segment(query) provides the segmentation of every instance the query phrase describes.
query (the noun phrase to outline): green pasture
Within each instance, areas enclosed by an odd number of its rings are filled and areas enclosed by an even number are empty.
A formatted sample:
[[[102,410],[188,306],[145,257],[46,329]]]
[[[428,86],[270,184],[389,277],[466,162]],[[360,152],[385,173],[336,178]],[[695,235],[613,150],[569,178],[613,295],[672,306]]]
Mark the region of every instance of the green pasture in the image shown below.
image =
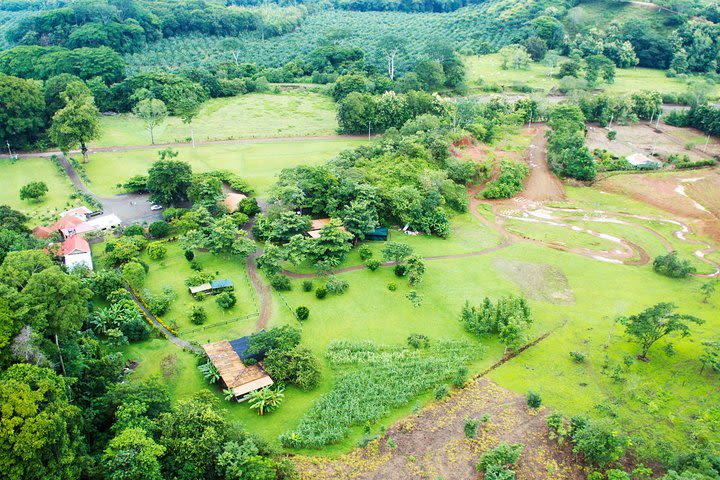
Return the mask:
[[[390,267],[373,272],[365,269],[338,274],[350,284],[346,293],[320,299],[302,289],[302,279],[293,279],[291,292],[273,293],[271,326],[287,323],[298,324],[290,310],[302,305],[310,308],[310,318],[302,323],[303,343],[322,359],[326,346],[335,339],[370,340],[380,343],[404,343],[410,333],[422,333],[435,340],[442,338],[466,339],[486,349],[484,356],[470,367],[477,374],[501,358],[503,349],[495,338],[475,339],[462,330],[457,317],[464,302],[481,303],[483,298],[524,293],[529,297],[535,322],[527,337],[533,339],[550,332],[546,339],[491,373],[490,378],[522,395],[531,389],[542,393],[544,405],[568,414],[585,413],[598,417],[611,416],[642,445],[640,453],[653,456],[659,451],[655,438],[668,439],[668,448],[682,450],[693,427],[693,418],[715,403],[720,379],[709,373],[699,375],[701,342],[716,336],[720,323],[720,293],[703,305],[699,289],[702,279],[673,280],[655,274],[650,265],[640,267],[611,264],[529,243],[521,243],[483,255],[427,260],[424,281],[414,289],[423,298],[421,307],[414,307],[406,297],[410,289],[405,278],[397,278]],[[650,363],[632,360],[638,346],[628,342],[620,325],[612,326],[615,316],[632,314],[661,301],[674,301],[682,312],[695,314],[707,322],[693,329],[694,336],[676,341],[673,355],[666,353],[663,340],[650,351]],[[330,391],[335,380],[324,361],[322,385],[310,393],[287,388],[285,402],[278,412],[260,418],[244,404],[223,403],[229,419],[237,420],[270,441],[294,426],[319,395]],[[468,252],[498,243],[496,236],[467,214],[453,218],[453,235],[446,241],[423,236],[410,237],[393,231],[391,240],[410,243],[421,256]],[[655,210],[620,195],[604,194],[590,188],[569,188],[567,206],[655,214]],[[178,350],[168,343],[155,340],[125,348],[126,355],[142,362],[134,375],[139,378],[161,373],[159,359]],[[665,248],[657,237],[644,229],[614,224],[583,222],[580,216],[572,223],[631,240],[655,255]],[[191,355],[179,352],[181,368],[176,376],[165,379],[178,399],[205,387]],[[374,434],[413,409],[431,400],[427,393],[371,427]],[[334,456],[352,448],[363,434],[357,427],[346,440],[313,453]],[[202,336],[198,340],[232,339],[252,331],[251,321],[241,327]],[[585,352],[588,359],[583,365],[571,362],[569,351]],[[627,358],[630,365],[615,379],[609,374]],[[361,263],[355,251],[342,266]],[[383,242],[368,243],[378,258]],[[665,234],[657,221],[642,223]],[[149,280],[159,278],[152,263]],[[325,280],[314,278],[313,287],[321,286]],[[213,265],[209,253],[200,260]],[[392,282],[398,288],[393,292],[386,287]],[[218,260],[224,269],[232,268]],[[609,349],[603,348],[610,337]]]
[[[502,62],[499,53],[479,56],[469,56],[463,58],[466,68],[466,77],[471,87],[475,87],[475,91],[484,84],[488,85],[495,84],[505,88],[505,90],[512,90],[515,85],[526,85],[546,93],[559,85],[559,80],[552,76],[557,70],[540,63],[532,62],[527,70],[504,70],[500,67]],[[688,82],[679,78],[669,78],[660,70],[636,67],[629,69],[616,69],[616,78],[613,84],[602,84],[597,87],[610,94],[617,95],[628,95],[641,90],[655,90],[661,93],[680,93],[686,91]],[[720,96],[720,86],[715,86],[710,94],[714,97]]]
[[[639,19],[647,21],[660,33],[669,33],[672,29],[664,25],[665,21],[672,18],[672,14],[655,8],[635,4],[631,2],[609,2],[601,0],[591,0],[571,8],[568,12],[565,23],[571,31],[576,32],[586,27],[598,27],[608,23],[610,19],[621,24],[632,19]]]
[[[32,218],[31,225],[57,220],[57,214],[71,207],[82,203],[77,199],[71,198],[73,191],[69,179],[58,171],[58,169],[49,158],[32,157],[24,157],[14,162],[8,159],[0,159],[0,168],[2,172],[0,176],[0,204],[7,205],[28,215]],[[19,192],[22,186],[33,181],[44,181],[48,187],[48,194],[37,201],[20,199]]]
[[[204,103],[197,118],[193,121],[192,126],[196,142],[233,139],[332,135],[336,133],[337,123],[335,116],[335,105],[331,98],[320,94],[305,92],[287,92],[280,94],[264,94],[256,93],[232,97],[211,99]],[[143,122],[132,114],[123,114],[103,117],[101,121],[102,137],[91,145],[94,147],[106,147],[132,145],[150,145],[150,135]],[[168,117],[164,123],[154,129],[155,143],[190,142],[190,128],[177,117]]]
[[[256,190],[258,194],[264,194],[276,180],[276,176],[282,169],[302,165],[318,165],[324,163],[346,148],[353,148],[363,144],[363,140],[351,138],[333,140],[297,140],[218,144],[195,147],[180,147],[178,159],[189,162],[195,172],[223,169],[229,170],[245,178]],[[122,192],[116,186],[134,175],[145,174],[158,157],[157,148],[116,152],[95,153],[90,156],[90,163],[84,165],[91,182],[89,186],[92,192],[102,196],[109,196]]]

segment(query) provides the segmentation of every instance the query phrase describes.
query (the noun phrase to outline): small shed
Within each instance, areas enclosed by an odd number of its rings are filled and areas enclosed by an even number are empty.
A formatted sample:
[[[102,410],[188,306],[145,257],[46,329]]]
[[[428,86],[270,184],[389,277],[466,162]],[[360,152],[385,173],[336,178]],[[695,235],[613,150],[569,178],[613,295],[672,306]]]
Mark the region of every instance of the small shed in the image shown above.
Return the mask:
[[[210,282],[195,286],[188,287],[189,292],[194,296],[199,293],[210,294],[215,294],[220,293],[224,291],[229,291],[234,289],[233,283],[228,279],[224,279],[220,280],[214,280]]]
[[[320,219],[316,219],[312,220],[310,229],[307,233],[308,236],[314,239],[320,238],[322,228],[330,224],[331,218],[322,218]],[[344,226],[339,227],[344,231],[348,232]]]
[[[232,344],[247,349],[247,336],[230,342],[226,340],[204,345],[203,348],[208,357],[217,370],[225,387],[233,392],[235,398],[239,403],[248,399],[248,393],[273,385],[273,380],[265,371],[262,364],[246,365],[241,355]]]
[[[636,153],[626,157],[626,160],[632,165],[639,168],[644,169],[651,169],[658,168],[661,164],[661,162],[655,159],[641,153]]]
[[[366,240],[373,241],[387,241],[389,237],[389,229],[386,227],[378,227],[372,231],[364,234]]]

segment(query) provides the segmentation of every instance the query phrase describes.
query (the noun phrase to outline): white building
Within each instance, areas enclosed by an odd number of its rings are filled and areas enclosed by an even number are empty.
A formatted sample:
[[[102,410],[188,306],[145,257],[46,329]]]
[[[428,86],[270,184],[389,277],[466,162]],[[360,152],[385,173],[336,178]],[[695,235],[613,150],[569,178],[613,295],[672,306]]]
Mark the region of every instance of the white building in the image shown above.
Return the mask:
[[[84,266],[92,271],[93,267],[91,251],[89,244],[81,235],[72,235],[65,240],[62,245],[62,256],[69,271],[78,266]]]

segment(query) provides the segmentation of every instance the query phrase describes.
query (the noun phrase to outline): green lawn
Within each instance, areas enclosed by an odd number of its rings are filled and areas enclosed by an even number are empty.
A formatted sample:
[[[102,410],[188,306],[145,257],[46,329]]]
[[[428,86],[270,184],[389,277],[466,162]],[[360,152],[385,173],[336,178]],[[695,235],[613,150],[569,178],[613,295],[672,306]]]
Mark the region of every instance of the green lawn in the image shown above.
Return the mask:
[[[667,439],[671,449],[682,450],[694,426],[693,419],[717,402],[718,377],[708,373],[699,376],[701,341],[715,337],[720,326],[720,292],[707,304],[703,304],[698,290],[702,279],[673,280],[655,274],[650,265],[639,267],[610,264],[532,244],[522,243],[485,255],[427,261],[426,277],[416,290],[424,298],[421,307],[414,307],[405,296],[410,289],[405,279],[395,277],[390,267],[373,272],[362,270],[340,274],[351,285],[345,295],[330,295],[322,301],[301,289],[302,280],[292,280],[292,291],[273,295],[271,326],[286,323],[297,324],[289,309],[304,305],[310,308],[310,318],[302,324],[303,342],[321,358],[328,344],[335,339],[372,340],[381,343],[403,343],[410,333],[421,333],[433,338],[467,339],[487,348],[485,356],[470,367],[477,374],[502,356],[502,348],[495,338],[475,339],[462,330],[457,317],[465,300],[478,304],[486,295],[493,298],[534,288],[540,293],[529,301],[536,322],[529,333],[530,339],[552,331],[548,338],[490,374],[491,379],[523,395],[530,389],[541,392],[544,404],[567,414],[584,413],[599,417],[612,416],[634,437],[643,454],[656,454],[658,438]],[[634,360],[617,381],[608,374],[637,352],[637,346],[628,342],[620,325],[612,331],[610,348],[603,349],[615,316],[632,314],[660,301],[674,301],[682,311],[702,317],[707,323],[693,328],[694,336],[676,341],[674,355],[666,354],[663,340],[650,351],[651,362],[643,363]],[[274,414],[260,418],[244,404],[225,404],[228,418],[239,421],[258,434],[271,441],[294,426],[318,396],[330,390],[335,382],[323,359],[324,380],[315,392],[303,392],[288,388],[284,405]],[[462,253],[497,243],[497,238],[467,214],[453,218],[453,235],[449,240],[393,235],[392,240],[410,242],[425,257],[450,252]],[[656,214],[656,210],[619,195],[603,194],[592,188],[570,188],[568,206]],[[178,350],[171,345],[152,341],[126,348],[127,354],[142,361],[135,375],[140,378],[159,373],[158,359]],[[189,355],[178,353],[182,367],[176,377],[166,379],[178,399],[205,387]],[[577,220],[578,225],[629,238],[651,252],[662,251],[662,244],[648,232],[620,225],[605,225]],[[347,440],[314,453],[334,455],[351,449],[363,433],[357,427]],[[427,393],[373,426],[373,433],[406,414],[419,403],[430,401]],[[250,324],[212,337],[230,339],[252,331]],[[582,351],[589,357],[585,365],[571,362],[569,351]],[[549,287],[538,272],[551,272],[554,280]],[[351,254],[345,264],[360,263],[356,253]],[[563,302],[553,300],[553,293],[565,293]],[[377,257],[383,244],[370,244]],[[397,284],[397,291],[387,289],[389,282]],[[607,353],[609,370],[602,369]],[[314,287],[323,282],[315,278]],[[151,280],[156,273],[151,265]]]
[[[198,116],[192,123],[196,141],[219,140],[246,138],[284,137],[330,135],[336,134],[335,104],[330,97],[320,94],[304,92],[286,92],[281,94],[252,94],[233,97],[212,99],[204,103]],[[101,138],[92,144],[93,147],[103,147],[129,145],[150,145],[150,136],[142,121],[131,114],[103,117],[101,123],[103,134]],[[155,128],[155,143],[189,142],[190,132],[189,127],[181,122],[180,117],[169,117],[164,123]]]
[[[232,309],[224,310],[217,305],[213,296],[207,296],[204,301],[198,302],[190,294],[184,280],[195,273],[190,267],[190,263],[184,257],[183,252],[177,243],[168,243],[168,253],[166,258],[160,261],[153,261],[145,255],[141,258],[150,266],[144,288],[156,294],[161,294],[164,287],[170,286],[177,295],[177,299],[171,304],[170,310],[161,317],[168,325],[175,326],[179,335],[186,339],[206,343],[225,338],[229,335],[241,336],[253,331],[257,317],[258,308],[255,293],[246,274],[245,260],[231,255],[214,255],[209,253],[197,252],[195,258],[203,267],[203,271],[217,274],[216,279],[230,279],[234,284],[237,303]],[[208,314],[208,322],[200,327],[192,324],[187,318],[192,306],[202,306]]]
[[[346,148],[353,148],[363,144],[363,140],[348,138],[339,140],[318,140],[272,141],[254,143],[206,145],[195,148],[187,147],[177,148],[180,153],[178,159],[189,162],[196,172],[225,169],[235,172],[247,180],[259,194],[264,194],[276,180],[276,176],[282,169],[300,165],[317,165],[322,164]],[[90,188],[94,193],[103,196],[108,196],[122,192],[115,186],[134,175],[145,174],[157,157],[157,148],[130,151],[93,154],[85,168],[91,181]]]
[[[609,2],[605,0],[589,0],[570,9],[566,18],[566,23],[571,31],[577,31],[585,27],[595,27],[607,23],[611,19],[621,24],[631,19],[641,19],[650,22],[658,33],[670,33],[671,28],[665,26],[664,21],[671,18],[672,14],[659,10],[633,4],[629,2]]]
[[[5,159],[0,159],[0,168],[2,172],[0,176],[0,203],[21,211],[31,217],[31,226],[45,222],[56,220],[58,213],[81,204],[79,200],[71,198],[73,191],[69,180],[65,175],[60,173],[50,158],[27,158],[23,157],[15,162]],[[44,181],[48,187],[48,194],[38,201],[20,200],[19,191],[22,186],[33,181]]]
[[[471,86],[480,86],[480,84],[493,84],[504,86],[506,90],[511,90],[514,85],[523,84],[547,93],[554,87],[558,86],[559,80],[548,74],[553,72],[549,67],[533,61],[527,70],[502,70],[501,65],[501,58],[499,54],[463,57],[466,68],[466,76]],[[677,93],[684,92],[687,88],[686,82],[677,78],[668,78],[662,70],[639,68],[616,69],[616,78],[613,84],[602,84],[598,87],[610,94],[619,95],[627,95],[637,91],[651,89],[663,93]],[[714,98],[720,96],[720,86],[715,86],[711,94]]]

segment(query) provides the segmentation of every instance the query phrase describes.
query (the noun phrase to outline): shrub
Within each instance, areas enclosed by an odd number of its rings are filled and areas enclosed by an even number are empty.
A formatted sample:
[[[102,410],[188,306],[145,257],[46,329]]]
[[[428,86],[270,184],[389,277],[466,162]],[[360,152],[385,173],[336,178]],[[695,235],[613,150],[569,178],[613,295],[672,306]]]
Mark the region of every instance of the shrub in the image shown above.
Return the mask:
[[[253,216],[261,212],[261,210],[255,198],[245,198],[238,203],[237,207],[237,211],[241,212],[249,217]]]
[[[290,280],[287,276],[280,274],[275,274],[270,279],[270,283],[273,288],[278,291],[291,291],[291,286]]]
[[[509,444],[505,442],[501,442],[497,447],[482,454],[479,462],[477,465],[477,470],[487,472],[490,468],[495,467],[509,468],[513,466],[518,460],[523,450],[524,446],[521,444]]]
[[[606,470],[607,480],[632,480],[632,478],[629,474],[622,470],[614,469]]]
[[[141,225],[137,224],[127,226],[124,230],[123,233],[124,236],[145,236],[145,231],[143,227]]]
[[[313,290],[313,282],[310,280],[304,280],[302,284],[302,288],[304,292],[309,292]]]
[[[298,320],[303,321],[308,319],[309,315],[310,312],[308,307],[304,306],[300,306],[296,308],[295,313]]]
[[[149,258],[155,261],[161,260],[165,258],[167,254],[167,248],[164,244],[155,242],[150,244],[147,249],[147,251]]]
[[[416,349],[429,347],[430,343],[429,338],[422,334],[417,334],[413,333],[407,337],[407,342],[409,346]]]
[[[444,384],[439,386],[434,390],[434,396],[435,400],[441,400],[445,398],[450,392],[450,388],[448,387],[449,386]]]
[[[455,388],[460,388],[464,387],[467,382],[469,375],[469,371],[467,367],[461,365],[458,369],[455,375],[452,380],[452,383]]]
[[[151,236],[155,238],[163,238],[167,236],[170,230],[170,226],[167,222],[160,220],[161,221],[156,221],[150,224],[148,228],[148,231]]]
[[[208,282],[212,281],[215,277],[215,275],[211,273],[200,272],[192,275],[188,277],[184,280],[184,284],[188,287],[201,285]]]
[[[464,422],[464,433],[467,439],[471,439],[475,438],[479,424],[479,420],[475,418],[466,418]]]
[[[264,365],[269,375],[276,381],[289,383],[294,385],[303,390],[310,390],[314,388],[319,384],[320,378],[320,371],[319,364],[316,358],[310,350],[306,348],[296,346],[290,350],[277,349],[273,349],[268,352],[264,359]]]
[[[388,290],[393,292],[397,290],[397,286],[396,284],[391,282],[387,286]]]
[[[407,273],[407,266],[403,264],[399,264],[394,266],[394,274],[398,277],[404,277]]]
[[[328,293],[337,294],[344,294],[349,287],[349,285],[347,281],[338,278],[333,275],[326,283],[325,287]]]
[[[203,266],[202,265],[199,261],[195,259],[190,262],[190,268],[195,271],[199,272],[203,270]]]
[[[206,296],[204,292],[198,292],[195,296],[196,301],[201,302],[205,300]]]
[[[123,278],[136,290],[142,287],[145,281],[146,277],[146,272],[144,268],[140,263],[133,261],[127,263],[123,266],[121,270]]]
[[[361,260],[364,261],[368,260],[373,256],[373,252],[372,251],[368,246],[364,245],[360,247],[359,246],[358,253],[359,255]]]
[[[653,267],[656,273],[672,278],[686,278],[697,270],[691,265],[689,261],[679,259],[675,250],[666,255],[662,255],[655,258],[653,262]]]
[[[527,404],[530,408],[532,408],[536,409],[540,407],[542,403],[541,395],[537,392],[529,391],[526,396]]]
[[[616,139],[617,135],[617,131],[613,130],[609,130],[607,134],[607,136],[608,140],[612,141]]]
[[[571,359],[576,363],[584,363],[586,360],[586,356],[584,353],[580,352],[571,351],[570,354]]]
[[[590,420],[581,428],[577,426],[572,434],[574,445],[573,451],[582,455],[587,461],[600,467],[603,467],[613,462],[618,460],[623,456],[625,449],[628,445],[628,440],[621,434],[617,434],[615,426],[604,420]]]
[[[490,199],[510,198],[518,194],[522,189],[524,179],[529,175],[529,170],[526,164],[507,160],[503,160],[501,163],[499,176],[496,180],[489,182],[486,188],[483,192],[483,198]]]
[[[196,325],[201,325],[205,323],[208,318],[207,314],[204,308],[200,306],[193,306],[189,315],[190,322]]]
[[[225,291],[218,294],[215,299],[216,303],[223,309],[229,309],[233,307],[236,303],[237,299],[234,293],[229,291]]]
[[[370,259],[365,262],[365,266],[371,271],[376,271],[381,265],[381,264],[380,260],[374,259]]]
[[[317,299],[323,299],[327,296],[327,292],[326,288],[322,287],[318,287],[315,292],[315,295]]]
[[[187,261],[191,261],[195,258],[195,254],[194,253],[192,250],[188,250],[184,252],[184,255]]]

